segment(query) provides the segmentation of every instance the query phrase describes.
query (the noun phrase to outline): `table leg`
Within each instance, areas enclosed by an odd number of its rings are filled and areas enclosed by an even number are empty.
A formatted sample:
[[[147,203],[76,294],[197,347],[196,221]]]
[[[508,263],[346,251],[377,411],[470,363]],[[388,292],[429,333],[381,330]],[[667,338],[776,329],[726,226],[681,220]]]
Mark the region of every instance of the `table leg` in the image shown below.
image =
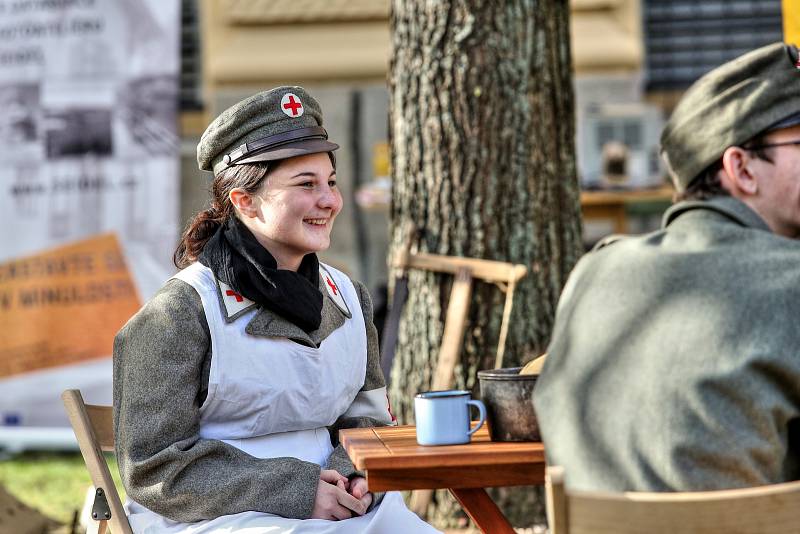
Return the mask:
[[[484,534],[515,534],[511,525],[483,488],[466,488],[458,489],[450,488],[450,492],[452,493],[475,524]]]

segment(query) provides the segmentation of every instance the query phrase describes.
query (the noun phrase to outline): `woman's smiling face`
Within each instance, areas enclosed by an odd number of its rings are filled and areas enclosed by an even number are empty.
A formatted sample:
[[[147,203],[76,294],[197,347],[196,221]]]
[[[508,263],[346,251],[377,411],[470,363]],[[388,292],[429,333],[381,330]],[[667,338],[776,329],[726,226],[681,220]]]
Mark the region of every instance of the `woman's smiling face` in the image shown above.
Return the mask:
[[[269,173],[261,188],[253,197],[254,217],[241,217],[255,237],[276,259],[278,268],[296,270],[304,256],[309,253],[323,251],[330,246],[330,235],[335,218],[341,210],[343,202],[341,194],[336,184],[336,174],[328,153],[317,153],[309,155],[294,157],[283,161]]]

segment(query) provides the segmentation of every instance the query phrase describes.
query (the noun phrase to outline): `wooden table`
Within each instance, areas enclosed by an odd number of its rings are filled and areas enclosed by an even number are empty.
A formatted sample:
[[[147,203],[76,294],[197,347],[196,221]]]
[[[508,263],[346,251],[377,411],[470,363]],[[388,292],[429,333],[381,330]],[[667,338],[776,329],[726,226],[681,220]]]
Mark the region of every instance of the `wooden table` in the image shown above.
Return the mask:
[[[655,189],[629,190],[609,190],[581,191],[580,199],[584,220],[611,220],[614,233],[627,233],[628,229],[627,211],[633,205],[650,203],[659,205],[665,208],[670,204],[675,190],[670,187],[666,186]]]
[[[356,467],[366,472],[370,490],[379,491],[448,488],[481,531],[493,534],[514,534],[511,525],[485,491],[486,487],[544,484],[544,448],[541,442],[491,442],[485,426],[473,435],[472,442],[464,445],[440,446],[421,446],[417,444],[415,428],[410,426],[340,430],[340,440]]]

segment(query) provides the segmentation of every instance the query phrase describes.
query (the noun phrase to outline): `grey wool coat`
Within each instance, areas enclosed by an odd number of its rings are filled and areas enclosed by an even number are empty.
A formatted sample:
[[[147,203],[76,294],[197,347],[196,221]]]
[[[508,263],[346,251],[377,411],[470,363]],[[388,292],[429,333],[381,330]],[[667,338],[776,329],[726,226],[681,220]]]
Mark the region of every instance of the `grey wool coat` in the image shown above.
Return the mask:
[[[679,491],[734,488],[800,479],[800,242],[772,234],[764,221],[744,204],[730,197],[717,197],[711,200],[679,203],[667,210],[662,230],[646,235],[620,239],[585,255],[572,272],[560,299],[548,358],[533,394],[549,465],[564,465],[568,487],[589,490]]]
[[[173,278],[122,328],[115,338],[113,357],[114,374],[113,395],[116,450],[122,481],[129,497],[158,514],[176,521],[191,522],[246,511],[259,511],[297,519],[309,518],[312,512],[321,468],[316,464],[293,458],[258,459],[224,442],[199,438],[200,408],[207,394],[208,376],[212,354],[209,329],[200,296],[192,286]],[[346,316],[330,299],[320,276],[320,290],[324,296],[321,326],[310,334],[263,307],[248,323],[247,332],[255,336],[288,338],[305,345],[316,346],[345,322]],[[354,281],[365,320],[368,354],[364,391],[386,387],[379,363],[377,332],[372,322],[372,305],[366,287]],[[339,428],[386,425],[387,421],[365,417],[338,419],[329,430],[334,449],[325,467],[349,477],[359,474],[338,442]]]

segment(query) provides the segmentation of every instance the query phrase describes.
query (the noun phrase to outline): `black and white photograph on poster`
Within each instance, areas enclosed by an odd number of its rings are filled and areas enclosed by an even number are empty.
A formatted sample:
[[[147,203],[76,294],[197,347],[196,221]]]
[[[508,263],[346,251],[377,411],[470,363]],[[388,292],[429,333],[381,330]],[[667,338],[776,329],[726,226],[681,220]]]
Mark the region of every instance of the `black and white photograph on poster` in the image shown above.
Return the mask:
[[[164,55],[164,50],[177,49],[179,38],[171,26],[164,24],[174,18],[175,6],[180,7],[176,1],[162,2],[158,0],[117,0],[118,7],[122,13],[127,26],[125,33],[127,40],[124,44],[127,54],[125,59],[128,76],[132,78],[152,75],[156,73],[164,74],[172,72],[177,75],[180,67],[171,63],[179,61],[179,57]]]
[[[40,107],[40,88],[38,83],[19,83],[4,85],[0,84],[0,134],[0,144],[9,149],[22,145],[34,143],[37,139],[37,117]]]
[[[68,64],[69,77],[76,79],[98,79],[112,77],[116,71],[115,59],[112,55],[113,48],[107,47],[103,40],[90,36],[85,39],[78,40],[69,47]]]
[[[174,154],[179,148],[179,138],[175,129],[177,121],[177,108],[174,103],[178,100],[178,81],[175,76],[159,75],[135,79],[128,82],[119,96],[119,111],[133,143],[144,151],[144,155]]]
[[[13,164],[13,179],[10,193],[14,200],[14,205],[16,216],[26,218],[39,216],[41,212],[43,200],[46,198],[47,188],[40,178],[39,171],[39,162],[35,161],[23,161]]]
[[[47,160],[52,160],[89,155],[110,157],[113,153],[112,130],[111,120],[112,116],[111,110],[99,108],[77,108],[61,110],[44,110],[44,134]]]

